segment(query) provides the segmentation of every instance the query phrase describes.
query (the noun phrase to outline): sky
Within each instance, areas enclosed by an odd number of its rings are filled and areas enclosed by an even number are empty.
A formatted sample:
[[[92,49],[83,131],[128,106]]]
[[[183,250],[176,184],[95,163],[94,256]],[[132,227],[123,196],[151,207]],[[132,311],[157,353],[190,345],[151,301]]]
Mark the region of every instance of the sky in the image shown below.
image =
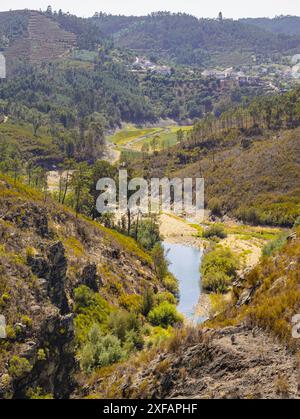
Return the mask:
[[[252,0],[248,1],[234,0],[156,0],[108,0],[104,1],[98,0],[87,0],[81,1],[65,0],[2,0],[0,6],[0,11],[12,9],[23,9],[25,8],[38,10],[40,9],[45,10],[50,3],[54,11],[61,9],[65,12],[69,12],[78,16],[86,17],[91,16],[97,11],[101,11],[114,14],[137,15],[144,15],[154,11],[161,11],[184,12],[200,17],[216,17],[221,10],[225,18],[258,17],[272,17],[280,15],[296,15],[300,16],[300,0]]]

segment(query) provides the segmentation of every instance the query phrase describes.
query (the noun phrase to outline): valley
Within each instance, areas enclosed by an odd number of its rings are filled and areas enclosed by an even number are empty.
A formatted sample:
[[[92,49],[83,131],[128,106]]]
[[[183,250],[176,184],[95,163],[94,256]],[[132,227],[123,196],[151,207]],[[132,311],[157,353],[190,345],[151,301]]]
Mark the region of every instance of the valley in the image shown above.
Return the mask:
[[[0,80],[0,315],[5,324],[1,324],[0,351],[0,399],[300,399],[300,342],[295,331],[295,319],[300,310],[300,90],[299,84],[300,40],[297,17],[285,16],[269,19],[226,19],[221,12],[216,18],[198,18],[185,13],[155,12],[145,16],[123,16],[98,12],[85,19],[49,6],[46,11],[29,10],[0,12],[0,50],[7,61],[8,78]],[[144,195],[130,186],[138,179],[149,182],[154,178],[185,179],[205,178],[204,219],[166,210],[158,205],[154,211],[141,211]],[[124,195],[137,204],[122,211],[102,212],[99,208],[99,179],[108,179],[117,197],[116,202],[104,201],[112,210]],[[165,194],[175,208],[176,194],[172,188]],[[129,184],[120,186],[120,179],[125,169]],[[188,198],[195,200],[197,190],[193,187]]]
[[[186,133],[192,130],[193,126],[188,126],[170,125],[172,126],[152,127],[144,127],[138,128],[134,126],[129,126],[116,132],[113,136],[108,136],[108,141],[111,142],[121,150],[141,152],[148,153],[162,150],[175,146],[180,140],[180,134],[182,139]]]

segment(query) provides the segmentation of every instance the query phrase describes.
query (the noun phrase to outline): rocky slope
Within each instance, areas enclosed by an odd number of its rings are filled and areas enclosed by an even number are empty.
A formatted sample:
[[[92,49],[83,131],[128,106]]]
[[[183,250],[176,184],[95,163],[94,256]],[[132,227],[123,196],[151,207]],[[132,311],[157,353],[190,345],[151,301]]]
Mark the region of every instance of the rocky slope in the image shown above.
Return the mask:
[[[299,267],[300,229],[296,228],[286,242],[276,249],[275,244],[268,246],[273,250],[269,256],[265,256],[255,268],[249,271],[234,284],[232,300],[224,312],[205,324],[203,328],[189,328],[178,330],[173,338],[164,344],[125,363],[108,370],[96,373],[84,387],[80,396],[107,398],[152,398],[251,399],[255,398],[270,399],[300,398],[300,364],[299,359],[300,340],[294,337],[293,318],[300,312]]]
[[[74,356],[74,316],[73,307],[74,289],[82,284],[97,292],[111,305],[116,305],[121,294],[141,294],[145,288],[150,286],[156,291],[163,287],[153,273],[152,260],[133,241],[88,220],[83,219],[38,193],[24,186],[1,177],[0,182],[0,313],[5,316],[7,327],[7,339],[0,339],[0,398],[13,397],[24,397],[33,389],[41,388],[43,392],[60,398],[68,397],[73,388],[73,374],[76,368],[76,362]]]
[[[289,398],[300,398],[298,386],[298,377],[295,357],[261,330],[257,329],[251,330],[244,326],[225,328],[219,331],[191,329],[187,331],[179,331],[172,341],[158,353],[154,357],[151,353],[126,365],[121,365],[108,375],[99,380],[99,376],[94,378],[94,382],[88,390],[92,392],[92,397],[142,398],[161,398],[230,399],[246,399],[261,398],[266,399]]]

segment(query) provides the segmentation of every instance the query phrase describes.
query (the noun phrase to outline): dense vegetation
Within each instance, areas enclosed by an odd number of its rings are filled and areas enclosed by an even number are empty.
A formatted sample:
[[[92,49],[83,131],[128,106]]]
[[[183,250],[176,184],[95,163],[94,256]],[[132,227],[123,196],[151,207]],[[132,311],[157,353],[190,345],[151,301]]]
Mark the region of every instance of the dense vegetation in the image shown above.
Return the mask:
[[[272,19],[268,18],[255,18],[241,19],[240,21],[244,23],[250,24],[277,34],[295,35],[300,36],[300,28],[299,24],[300,22],[300,18],[296,16],[280,16]]]
[[[201,71],[197,70],[189,71],[177,67],[172,70],[172,74],[167,76],[158,74],[149,73],[140,79],[141,88],[146,97],[148,97],[154,109],[157,118],[169,118],[181,122],[188,121],[193,121],[198,118],[203,118],[204,116],[212,113],[218,115],[223,112],[226,108],[249,101],[250,97],[261,95],[259,89],[246,87],[241,88],[237,85],[226,88],[216,79],[206,79],[201,76]]]
[[[99,13],[89,20],[49,9],[44,14],[77,36],[78,48],[62,59],[36,66],[21,65],[14,77],[0,83],[0,308],[7,318],[7,339],[0,339],[0,397],[47,398],[69,396],[75,370],[86,384],[97,380],[97,386],[106,386],[105,376],[130,358],[133,364],[144,357],[149,364],[165,346],[167,353],[175,353],[189,343],[197,349],[201,340],[197,328],[189,329],[183,326],[184,318],[176,311],[179,295],[178,282],[170,273],[160,233],[158,216],[130,212],[101,215],[96,211],[96,185],[99,178],[110,177],[118,186],[120,166],[128,168],[129,180],[138,175],[146,177],[204,177],[206,184],[206,206],[211,212],[210,221],[204,227],[196,225],[198,236],[209,241],[210,251],[204,255],[201,270],[203,287],[222,308],[222,314],[209,324],[214,327],[233,325],[241,321],[252,327],[260,326],[290,345],[290,316],[299,311],[300,137],[300,88],[295,89],[285,94],[260,98],[254,89],[226,88],[217,80],[201,78],[201,69],[183,67],[232,62],[241,63],[249,60],[253,54],[266,59],[277,53],[292,53],[300,44],[299,37],[274,34],[245,23],[226,20],[200,20],[185,14],[156,13],[146,17],[111,16]],[[249,248],[237,254],[220,241],[250,234],[242,225],[223,225],[227,215],[245,223],[293,228],[293,236],[287,230],[264,248],[262,262],[240,280],[239,274]],[[0,49],[23,37],[28,23],[25,13],[0,14]],[[113,136],[116,146],[127,145],[139,136],[145,140],[134,156],[123,153],[120,164],[108,163],[105,137],[126,122],[129,128],[119,131]],[[155,63],[171,62],[172,67],[167,75],[148,71],[134,72],[131,66],[136,52],[123,50],[128,48],[144,53]],[[194,124],[193,128],[159,128],[143,124],[158,122],[161,118]],[[168,360],[160,358],[153,375],[158,374],[168,387]],[[203,370],[212,357],[205,347],[194,366]],[[264,232],[252,227],[252,238],[271,239],[280,231]],[[49,168],[55,169],[57,183],[51,191],[47,176]],[[102,393],[113,394],[120,391],[120,381]],[[121,377],[129,380],[119,396],[125,397],[132,371]],[[34,339],[36,343],[24,355],[24,346]],[[186,370],[179,369],[181,381],[185,382]],[[158,135],[166,135],[165,144]],[[299,34],[292,27],[291,35]],[[232,290],[232,299],[226,299]]]
[[[299,46],[299,39],[282,35],[276,35],[254,26],[231,20],[215,20],[201,19],[185,14],[173,14],[166,12],[160,12],[138,18],[106,15],[102,13],[94,15],[93,21],[106,35],[114,37],[117,46],[129,48],[134,50],[143,51],[162,57],[172,59],[179,64],[202,65],[214,62],[228,62],[225,56],[235,57],[236,62],[248,61],[253,54],[269,56],[277,52],[285,53]]]
[[[193,131],[188,132],[182,139],[181,146],[168,150],[168,161],[167,166],[163,153],[156,153],[141,164],[135,160],[135,167],[142,170],[145,176],[153,177],[167,175],[171,177],[206,177],[206,203],[218,217],[228,213],[248,223],[292,227],[299,214],[299,125],[300,121],[299,106],[299,88],[286,94],[255,100],[248,106],[227,111],[218,118],[208,117],[196,124]]]
[[[27,30],[28,18],[26,11],[18,11],[12,12],[0,13],[0,51],[3,50],[11,44],[15,40],[23,36]]]

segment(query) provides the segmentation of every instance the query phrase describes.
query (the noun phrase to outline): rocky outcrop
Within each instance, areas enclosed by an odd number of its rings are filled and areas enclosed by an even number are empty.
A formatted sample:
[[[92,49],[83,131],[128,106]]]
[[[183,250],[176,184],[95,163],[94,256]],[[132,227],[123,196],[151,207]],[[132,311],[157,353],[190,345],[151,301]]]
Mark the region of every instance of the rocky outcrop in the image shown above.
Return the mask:
[[[81,278],[82,276],[82,284],[85,285],[94,291],[97,292],[102,284],[102,282],[101,278],[97,276],[97,268],[96,264],[90,264],[86,266],[85,266],[82,273]]]
[[[40,332],[34,337],[35,341],[27,341],[21,346],[19,357],[22,359],[27,359],[33,367],[30,373],[11,382],[11,389],[5,388],[6,395],[9,389],[14,398],[26,398],[29,389],[42,388],[44,393],[53,395],[56,398],[68,398],[74,387],[74,383],[73,374],[75,370],[74,347],[73,348],[74,332],[73,315],[71,314],[64,316],[57,314],[53,314],[48,316],[41,325]]]
[[[29,229],[33,228],[40,237],[45,238],[49,237],[48,218],[46,209],[39,206],[34,203],[25,203],[21,202],[18,206],[14,208],[9,208],[9,202],[6,210],[6,214],[3,216],[3,220],[13,223],[19,228],[23,230]]]
[[[117,368],[110,376],[105,378],[105,383],[98,382],[89,393],[105,398],[109,394],[105,388],[109,388],[113,383],[120,382],[119,387],[116,392],[116,396],[127,398],[219,399],[262,399],[300,398],[298,386],[298,376],[296,360],[284,347],[273,340],[261,330],[257,329],[252,330],[242,325],[237,327],[230,327],[219,331],[199,330],[191,329],[186,336],[175,338],[166,349],[144,361],[126,364]]]
[[[48,290],[50,298],[54,305],[56,305],[65,315],[69,310],[65,290],[65,286],[67,270],[67,260],[65,256],[65,250],[61,242],[57,242],[51,246],[47,252],[50,270],[48,279],[49,281]]]
[[[44,284],[47,288],[47,294],[53,304],[59,308],[62,314],[66,314],[69,310],[65,289],[66,276],[67,272],[67,260],[65,256],[65,250],[61,241],[53,244],[46,250],[47,258],[40,256],[28,256],[28,263],[31,267],[33,273],[40,279],[45,281]]]
[[[158,292],[166,289],[155,274],[151,258],[130,239],[74,214],[58,205],[53,201],[22,185],[10,181],[0,175],[0,312],[5,318],[7,328],[7,336],[0,344],[0,398],[21,398],[35,396],[51,396],[57,398],[68,398],[72,392],[75,372],[79,370],[75,359],[74,316],[74,297],[76,288],[83,285],[100,294],[109,304],[117,306],[121,295],[142,294],[146,286]]]
[[[43,393],[59,398],[68,398],[74,387],[73,375],[76,365],[74,353],[74,315],[70,312],[65,291],[67,276],[67,260],[64,247],[60,241],[49,245],[45,250],[45,255],[28,256],[27,262],[36,278],[36,288],[34,294],[27,302],[30,316],[23,317],[25,323],[19,322],[14,325],[14,334],[9,338],[10,344],[14,349],[15,358],[10,358],[5,369],[1,368],[0,377],[0,398],[26,398],[30,390],[42,389]],[[21,310],[21,306],[16,309]]]

